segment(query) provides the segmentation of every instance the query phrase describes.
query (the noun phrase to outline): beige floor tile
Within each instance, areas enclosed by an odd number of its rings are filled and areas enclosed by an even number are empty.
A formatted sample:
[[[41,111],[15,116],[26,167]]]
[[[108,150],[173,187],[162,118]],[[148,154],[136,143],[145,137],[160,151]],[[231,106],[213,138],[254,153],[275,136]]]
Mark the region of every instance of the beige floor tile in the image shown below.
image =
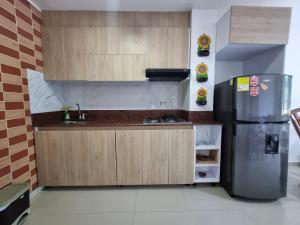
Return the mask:
[[[101,214],[46,214],[48,215],[42,214],[33,214],[28,217],[23,225],[132,225],[133,221],[133,214],[126,213],[120,214],[107,213]]]
[[[191,220],[193,225],[257,225],[256,221],[253,218],[241,211],[203,211],[201,212],[195,212],[191,213]]]
[[[284,203],[278,204],[275,203],[266,205],[260,205],[252,206],[246,210],[248,215],[252,216],[257,222],[260,225],[270,225],[268,224],[277,225],[299,225],[300,223],[300,203],[298,202],[293,201],[289,201]]]
[[[197,187],[186,188],[185,187],[183,191],[186,198],[187,199],[188,209],[193,211],[206,210],[240,210],[241,208],[240,202],[232,198],[227,194],[223,188],[219,187],[195,186]]]
[[[189,214],[186,212],[136,212],[134,217],[134,221],[133,225],[192,225]]]
[[[137,191],[135,211],[182,211],[187,210],[187,206],[185,198],[183,193],[181,189],[179,188],[176,189],[172,188],[155,188],[153,189],[138,189]]]
[[[99,190],[80,190],[82,191],[75,190],[47,191],[41,192],[39,196],[32,202],[32,209],[34,212],[45,213],[87,213],[110,212],[134,212],[134,204],[136,192],[135,190],[117,189],[108,190],[106,189],[101,189]]]

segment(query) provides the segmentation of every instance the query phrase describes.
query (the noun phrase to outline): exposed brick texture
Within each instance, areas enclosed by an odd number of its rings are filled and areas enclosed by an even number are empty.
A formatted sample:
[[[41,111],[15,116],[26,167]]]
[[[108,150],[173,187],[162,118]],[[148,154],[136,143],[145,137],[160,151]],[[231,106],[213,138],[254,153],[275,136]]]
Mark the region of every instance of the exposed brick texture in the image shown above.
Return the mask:
[[[42,36],[41,35],[42,18],[40,12],[36,9],[26,0],[1,0],[0,11],[0,163],[0,189],[12,183],[26,182],[30,182],[32,191],[38,187],[36,161],[33,134],[30,111],[28,107],[29,103],[29,99],[27,75],[27,69],[37,69],[43,73],[43,62],[41,57],[42,49],[40,45]]]

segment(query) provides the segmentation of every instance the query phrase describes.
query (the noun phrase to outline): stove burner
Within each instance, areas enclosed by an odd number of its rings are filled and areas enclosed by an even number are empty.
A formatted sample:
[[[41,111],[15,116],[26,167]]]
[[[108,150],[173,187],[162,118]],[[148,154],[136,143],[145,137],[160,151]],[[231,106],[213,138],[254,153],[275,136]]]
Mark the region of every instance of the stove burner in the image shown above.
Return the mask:
[[[165,116],[157,118],[159,117],[148,117],[144,119],[144,124],[149,124],[166,123],[181,123],[188,122],[182,118],[178,118],[172,115],[167,115]]]

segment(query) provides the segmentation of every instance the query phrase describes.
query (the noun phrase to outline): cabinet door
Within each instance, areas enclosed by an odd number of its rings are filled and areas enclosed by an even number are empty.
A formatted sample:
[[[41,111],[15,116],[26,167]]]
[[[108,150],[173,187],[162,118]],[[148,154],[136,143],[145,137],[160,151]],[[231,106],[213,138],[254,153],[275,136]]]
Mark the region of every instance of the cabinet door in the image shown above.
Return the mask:
[[[145,55],[87,55],[87,69],[86,78],[87,80],[110,81],[141,81],[145,80]]]
[[[192,184],[194,179],[193,180],[194,164],[194,134],[193,130],[170,130],[169,133],[169,184]]]
[[[146,52],[146,68],[168,68],[168,28],[147,28],[146,33],[147,37]]]
[[[168,130],[142,130],[143,138],[143,144],[142,142],[143,150],[143,184],[168,184],[168,152],[169,146],[168,136],[169,138]]]
[[[255,44],[288,44],[290,26],[291,12],[291,8],[281,7],[261,7],[239,6],[233,6],[231,10],[230,27],[230,43]]]
[[[90,164],[90,176],[91,176],[89,184],[92,185],[113,185],[117,184],[116,179],[116,162],[115,139],[115,131],[87,131],[88,141],[88,149],[90,160],[89,158]]]
[[[137,130],[124,130],[120,131],[116,131],[116,139],[117,161],[117,177],[119,185],[139,185],[143,183],[143,162],[142,139],[142,132]]]
[[[121,32],[121,28],[115,27],[85,27],[84,30],[84,43],[86,47],[86,50],[87,54],[92,55],[116,55],[120,54]]]
[[[67,75],[67,79],[70,80],[86,80],[86,55],[87,57],[86,51],[83,40],[83,29],[79,27],[64,27],[62,31],[63,33],[63,47],[65,67]]]
[[[37,162],[39,183],[42,186],[64,186],[68,185],[67,178],[66,159],[67,161],[64,145],[64,139],[63,135],[59,132],[55,131],[38,131],[34,133],[35,137],[35,141]]]
[[[90,180],[90,155],[88,147],[87,131],[59,131],[58,133],[64,138],[63,143],[66,160],[62,163],[66,165],[67,182],[69,186],[81,186],[88,185]]]
[[[171,68],[188,68],[189,66],[189,61],[188,63],[189,55],[189,49],[190,29],[188,28],[168,28],[168,52],[167,50],[168,58],[168,67]]]
[[[63,38],[62,29],[58,27],[45,27],[42,29],[43,35],[43,42],[42,40],[43,48],[44,70],[46,80],[65,80],[67,79],[66,74],[64,58],[63,47]]]

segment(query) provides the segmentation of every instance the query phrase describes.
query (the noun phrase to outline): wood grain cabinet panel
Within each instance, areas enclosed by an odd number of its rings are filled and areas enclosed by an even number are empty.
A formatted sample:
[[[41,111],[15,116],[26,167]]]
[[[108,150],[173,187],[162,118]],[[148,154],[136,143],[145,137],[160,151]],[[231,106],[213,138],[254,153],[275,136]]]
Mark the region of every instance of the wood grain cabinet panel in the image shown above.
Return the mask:
[[[239,6],[233,6],[231,9],[230,41],[230,43],[234,43],[265,44],[287,44],[289,36],[291,13],[291,8],[283,7],[261,7]]]
[[[168,58],[168,68],[188,68],[189,66],[189,57],[190,29],[188,28],[169,28],[168,31],[168,52],[167,50]]]
[[[228,12],[217,22],[217,29],[216,52],[218,53],[223,50],[222,55],[230,54],[232,55],[235,49],[242,51],[243,47],[248,52],[252,44],[255,48],[255,44],[262,47],[272,47],[272,45],[284,45],[288,44],[290,28],[291,12],[291,8],[285,7],[267,7],[245,6],[232,6]],[[229,52],[225,52],[227,48]]]
[[[53,131],[41,132],[37,131],[35,134],[35,138],[36,152],[38,172],[39,184],[41,186],[68,186],[67,174],[66,161],[67,160],[66,155],[64,144],[64,138],[61,132]]]
[[[67,181],[68,186],[81,186],[88,185],[90,181],[90,152],[88,148],[88,140],[86,131],[70,131],[66,132],[59,132],[63,139],[63,143],[65,154],[65,161],[61,162],[62,166],[64,163],[66,167]]]
[[[87,71],[86,76],[87,80],[110,81],[141,81],[145,80],[145,55],[88,55],[86,59],[87,59]]]
[[[40,185],[45,186],[77,186],[100,185],[111,185],[116,184],[116,166],[115,143],[115,131],[92,131],[79,130],[75,131],[39,131],[35,132],[36,150],[38,165],[38,170]]]
[[[194,167],[194,134],[193,130],[170,130],[169,133],[169,164],[169,184],[192,184],[194,181],[193,175]]]
[[[87,131],[88,143],[88,147],[90,166],[90,178],[89,185],[117,185],[116,168],[116,162],[115,139],[115,131]]]
[[[86,53],[89,55],[99,55],[116,54],[120,54],[121,36],[121,29],[117,27],[85,27],[81,29],[84,31],[84,41],[86,48]]]
[[[67,75],[66,70],[64,58],[63,43],[63,35],[62,28],[58,27],[43,27],[42,30],[43,34],[43,38],[42,45],[44,51],[43,52],[44,67],[45,79],[50,80],[66,80],[67,78],[66,73]]]
[[[169,172],[168,161],[168,152],[169,142],[168,140],[169,134],[168,130],[142,130],[143,138],[143,146],[142,144],[143,152],[143,184],[148,184],[152,185],[157,184],[168,184],[168,176]]]
[[[67,186],[124,185],[142,185],[177,184],[193,184],[194,153],[194,143],[193,130],[185,129],[173,129],[169,130],[99,130],[49,131],[35,131],[36,150],[39,180],[42,186]]]
[[[117,162],[117,176],[119,185],[139,185],[143,184],[143,156],[142,143],[143,139],[142,132],[138,130],[124,130],[122,131],[116,131],[116,140]]]
[[[44,53],[45,75],[46,79],[51,80],[81,80],[104,81],[141,81],[145,80],[145,68],[184,68],[188,67],[189,43],[189,12],[175,12],[169,13],[165,12],[66,12],[50,11],[42,13],[46,24],[43,30],[43,43]]]
[[[146,62],[146,68],[188,68],[189,54],[189,48],[190,28],[162,28],[148,28],[146,32],[147,34]]]
[[[64,27],[62,33],[63,31],[63,47],[65,67],[67,75],[67,79],[70,80],[86,80],[86,52],[84,43],[83,39],[84,35],[81,28],[79,27]]]
[[[146,68],[168,68],[168,28],[147,28],[146,31],[147,40],[146,55]]]

